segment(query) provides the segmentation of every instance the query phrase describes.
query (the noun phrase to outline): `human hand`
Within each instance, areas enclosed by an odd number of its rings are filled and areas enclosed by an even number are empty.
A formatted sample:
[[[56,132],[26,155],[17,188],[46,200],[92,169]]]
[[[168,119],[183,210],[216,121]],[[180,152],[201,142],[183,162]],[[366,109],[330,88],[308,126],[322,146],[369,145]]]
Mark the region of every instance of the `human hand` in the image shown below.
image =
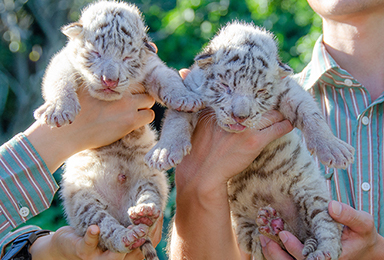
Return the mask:
[[[265,127],[262,129],[248,129],[244,132],[233,134],[225,131],[216,125],[214,117],[208,114],[202,115],[194,131],[192,138],[192,149],[191,154],[186,156],[177,168],[183,173],[178,175],[181,177],[187,174],[186,168],[190,168],[190,166],[198,166],[199,170],[195,167],[191,170],[195,176],[195,170],[198,170],[214,181],[220,183],[226,183],[228,179],[245,169],[260,153],[270,142],[278,138],[291,131],[293,128],[289,121],[284,119],[282,114],[277,111],[271,111],[264,114],[261,124]],[[190,71],[189,69],[183,69],[178,72],[184,80]],[[204,183],[210,185],[210,181]],[[188,176],[186,180],[180,182],[188,181]],[[213,174],[204,174],[210,172]]]
[[[287,231],[281,231],[279,234],[279,238],[283,243],[289,253],[289,254],[280,247],[280,245],[275,242],[267,237],[261,235],[260,240],[263,252],[266,259],[271,260],[289,260],[296,259],[301,260],[306,258],[302,255],[302,251],[304,246],[294,235]]]
[[[75,232],[73,228],[66,226],[59,229],[52,235],[47,236],[37,239],[30,249],[33,258],[44,260],[49,259],[59,260],[64,259],[87,259],[128,260],[133,260],[144,259],[144,257],[138,248],[127,254],[117,253],[109,251],[108,250],[104,252],[97,247],[98,243],[100,229],[95,225],[93,225],[88,228],[84,237],[79,237]],[[155,246],[160,242],[161,238],[163,219],[163,217],[160,217],[151,230],[149,235],[154,246]]]
[[[154,97],[144,94],[135,94],[125,93],[121,100],[113,101],[102,101],[91,97],[88,91],[80,91],[78,95],[82,108],[76,119],[72,124],[73,137],[79,142],[78,150],[82,150],[91,148],[95,148],[109,144],[119,139],[130,132],[142,126],[151,122],[155,116],[154,111],[150,109],[155,103]],[[139,84],[137,89],[143,88]]]
[[[53,172],[68,158],[74,154],[85,149],[95,148],[109,144],[119,139],[133,130],[151,122],[154,118],[154,112],[150,109],[155,102],[153,98],[145,94],[134,94],[126,93],[121,100],[113,101],[102,101],[91,97],[88,91],[79,91],[78,95],[82,109],[72,124],[57,128],[53,128],[37,121],[31,126],[24,133],[43,159],[51,172]],[[137,89],[143,88],[138,86]]]
[[[265,122],[268,122],[267,127],[262,129],[248,129],[243,132],[234,134],[227,132],[219,127],[212,116],[202,116],[195,129],[192,138],[192,148],[191,153],[183,158],[182,162],[178,166],[176,171],[181,173],[175,175],[180,185],[184,183],[189,182],[197,176],[202,185],[199,185],[201,189],[212,187],[217,184],[220,185],[225,184],[229,179],[243,170],[251,163],[270,142],[282,136],[292,130],[292,126],[288,120],[284,120],[283,115],[277,111],[271,111],[263,115]]]
[[[354,209],[346,204],[335,201],[331,201],[328,207],[329,213],[334,220],[344,225],[342,236],[342,253],[339,259],[342,260],[362,260],[366,259],[368,260],[383,259],[384,253],[384,238],[378,234],[377,229],[375,228],[373,216],[366,212]]]
[[[329,203],[328,209],[329,213],[334,220],[344,225],[345,226],[341,237],[342,247],[342,253],[339,259],[341,260],[366,259],[382,259],[384,254],[384,238],[377,233],[372,216],[366,212],[356,210],[346,204],[333,201]],[[274,242],[267,238],[263,237],[261,241],[265,257],[270,260],[275,259],[283,260],[294,259],[304,259],[301,253],[303,248],[303,246],[297,238],[287,231],[281,231],[279,236],[288,251],[294,258],[291,257]]]

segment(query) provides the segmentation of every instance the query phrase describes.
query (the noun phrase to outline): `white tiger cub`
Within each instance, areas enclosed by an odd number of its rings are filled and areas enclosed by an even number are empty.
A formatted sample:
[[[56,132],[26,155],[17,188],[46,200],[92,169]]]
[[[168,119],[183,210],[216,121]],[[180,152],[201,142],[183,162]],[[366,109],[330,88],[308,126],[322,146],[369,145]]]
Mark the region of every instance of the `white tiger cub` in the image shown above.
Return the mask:
[[[74,121],[80,107],[76,92],[87,89],[94,98],[109,101],[120,99],[124,92],[138,91],[136,82],[144,86],[146,91],[159,102],[178,110],[197,111],[202,104],[197,95],[187,90],[177,72],[167,67],[156,55],[156,49],[149,41],[143,19],[139,11],[134,5],[116,1],[100,1],[85,7],[79,21],[63,27],[62,32],[69,37],[68,43],[52,60],[47,69],[43,82],[43,94],[46,102],[35,111],[35,117],[53,127],[60,127]],[[101,249],[127,253],[139,246],[147,260],[158,259],[155,250],[148,237],[148,227],[153,225],[164,210],[168,194],[168,184],[165,172],[149,168],[144,162],[144,155],[155,145],[156,133],[147,125],[108,146],[81,152],[67,160],[62,182],[62,196],[68,221],[80,235],[84,235],[89,224],[97,224],[100,228],[100,244]]]
[[[293,125],[301,130],[305,138],[308,150],[303,143],[300,136],[294,131],[270,143],[248,168],[228,181],[228,192],[233,226],[242,249],[253,255],[254,259],[264,259],[259,238],[260,234],[267,235],[283,246],[277,234],[282,230],[288,230],[297,236],[304,245],[303,254],[308,259],[337,259],[341,252],[341,226],[332,220],[327,211],[327,207],[330,200],[325,182],[308,151],[315,153],[326,166],[344,168],[353,161],[354,148],[334,136],[321,115],[313,98],[290,77],[291,69],[279,61],[277,45],[272,34],[252,25],[235,22],[223,28],[210,42],[203,52],[195,58],[196,62],[184,82],[187,86],[200,95],[221,128],[227,131],[237,133],[253,127],[261,129],[268,125],[262,119],[263,113],[273,109],[279,110]],[[191,135],[199,117],[199,113],[188,114],[169,109],[167,113],[159,142],[146,156],[146,161],[150,166],[160,169],[166,169],[176,165],[191,149]]]

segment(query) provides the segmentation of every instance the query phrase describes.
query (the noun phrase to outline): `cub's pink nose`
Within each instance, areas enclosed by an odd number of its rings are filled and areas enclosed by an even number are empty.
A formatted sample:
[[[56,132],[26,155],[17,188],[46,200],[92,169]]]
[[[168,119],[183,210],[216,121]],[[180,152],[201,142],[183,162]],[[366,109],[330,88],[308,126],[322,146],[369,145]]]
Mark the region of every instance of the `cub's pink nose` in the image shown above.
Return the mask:
[[[236,120],[235,121],[238,123],[241,123],[245,121],[249,116],[239,116],[232,113],[232,118]]]
[[[101,79],[102,84],[106,87],[112,89],[117,87],[119,80],[120,79],[115,80],[109,79],[104,76],[102,76]]]

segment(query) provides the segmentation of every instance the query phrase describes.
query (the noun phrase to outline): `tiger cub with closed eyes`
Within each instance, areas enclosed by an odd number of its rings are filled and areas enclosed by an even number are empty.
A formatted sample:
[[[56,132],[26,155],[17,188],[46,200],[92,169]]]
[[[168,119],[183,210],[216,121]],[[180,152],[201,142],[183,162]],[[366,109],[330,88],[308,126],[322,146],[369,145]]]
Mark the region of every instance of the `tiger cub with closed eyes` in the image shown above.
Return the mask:
[[[294,131],[270,143],[252,163],[248,168],[228,181],[228,192],[233,226],[240,245],[243,250],[253,255],[254,259],[264,259],[260,243],[259,236],[263,234],[273,239],[283,247],[278,235],[281,230],[289,230],[304,244],[303,255],[312,260],[337,259],[341,252],[341,226],[330,217],[327,210],[330,199],[325,181],[310,154],[315,153],[322,162],[329,167],[346,168],[353,160],[354,148],[334,136],[321,115],[313,98],[290,77],[291,69],[279,61],[277,45],[272,34],[252,25],[235,22],[224,27],[195,59],[196,63],[183,82],[201,97],[220,127],[226,131],[236,133],[251,128],[262,129],[269,125],[261,116],[266,112],[274,109],[279,111],[296,127],[301,130],[306,142],[307,149],[300,136]],[[146,156],[147,163],[152,167],[166,169],[176,165],[191,149],[191,135],[199,117],[199,113],[188,114],[172,110],[168,110],[163,126],[161,137],[157,144]]]
[[[197,95],[187,90],[177,72],[167,67],[156,54],[156,48],[149,41],[143,19],[139,11],[134,5],[115,1],[99,1],[84,8],[79,21],[65,26],[62,30],[69,40],[67,44],[52,60],[43,79],[43,94],[46,102],[35,111],[35,118],[53,127],[61,127],[74,121],[80,109],[77,91],[88,91],[92,97],[102,100],[109,101],[120,99],[125,92],[146,92],[153,96],[157,101],[177,110],[190,111],[197,111],[202,104]],[[165,208],[168,192],[168,184],[165,172],[149,168],[144,162],[144,155],[155,145],[156,135],[149,125],[145,125],[112,144],[101,148],[86,150],[73,156],[66,161],[61,193],[68,221],[80,236],[84,235],[89,225],[96,224],[100,227],[99,246],[104,250],[108,249],[115,252],[128,253],[137,248],[141,249],[146,260],[158,259],[154,248],[148,236],[149,230],[155,223]]]

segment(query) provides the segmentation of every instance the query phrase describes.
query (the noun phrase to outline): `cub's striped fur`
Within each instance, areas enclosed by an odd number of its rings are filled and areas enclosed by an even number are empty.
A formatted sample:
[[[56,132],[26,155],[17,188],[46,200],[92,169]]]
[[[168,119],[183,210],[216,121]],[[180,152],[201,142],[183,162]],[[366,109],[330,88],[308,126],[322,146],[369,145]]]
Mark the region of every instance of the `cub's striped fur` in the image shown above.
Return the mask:
[[[305,138],[308,151],[297,133],[292,132],[269,144],[247,169],[228,181],[228,192],[234,229],[242,249],[251,254],[256,259],[264,259],[258,236],[262,233],[281,243],[277,235],[282,229],[290,231],[298,237],[305,245],[303,253],[309,259],[337,259],[341,252],[341,228],[328,214],[327,207],[330,200],[325,183],[309,152],[315,153],[323,163],[331,167],[344,167],[353,162],[354,148],[334,137],[320,113],[312,97],[306,92],[289,76],[291,69],[279,61],[277,48],[273,35],[260,28],[250,25],[235,22],[223,28],[196,59],[196,63],[183,83],[201,96],[205,104],[215,116],[218,125],[226,131],[237,133],[251,127],[262,129],[268,125],[262,118],[263,113],[273,109],[279,110],[293,125],[301,130]],[[147,164],[159,169],[166,169],[179,163],[191,148],[191,134],[199,117],[198,113],[190,114],[169,110],[164,123],[160,141],[146,156]]]
[[[87,89],[93,97],[107,101],[119,100],[126,91],[135,91],[148,92],[159,102],[178,110],[197,111],[202,104],[195,94],[187,90],[177,72],[167,67],[156,55],[156,49],[150,42],[139,10],[133,5],[122,2],[106,1],[99,1],[85,8],[79,21],[66,26],[62,30],[69,38],[68,44],[53,58],[47,69],[43,82],[43,93],[46,103],[35,111],[36,118],[53,127],[59,127],[72,122],[81,108],[76,92]],[[157,259],[156,252],[148,236],[148,229],[155,223],[165,207],[168,193],[168,185],[165,172],[149,168],[144,162],[144,155],[155,145],[156,136],[154,131],[147,125],[108,146],[81,152],[67,160],[62,183],[62,195],[69,223],[80,235],[84,235],[89,224],[97,224],[100,228],[100,247],[105,250],[128,253],[139,246],[147,260]]]

